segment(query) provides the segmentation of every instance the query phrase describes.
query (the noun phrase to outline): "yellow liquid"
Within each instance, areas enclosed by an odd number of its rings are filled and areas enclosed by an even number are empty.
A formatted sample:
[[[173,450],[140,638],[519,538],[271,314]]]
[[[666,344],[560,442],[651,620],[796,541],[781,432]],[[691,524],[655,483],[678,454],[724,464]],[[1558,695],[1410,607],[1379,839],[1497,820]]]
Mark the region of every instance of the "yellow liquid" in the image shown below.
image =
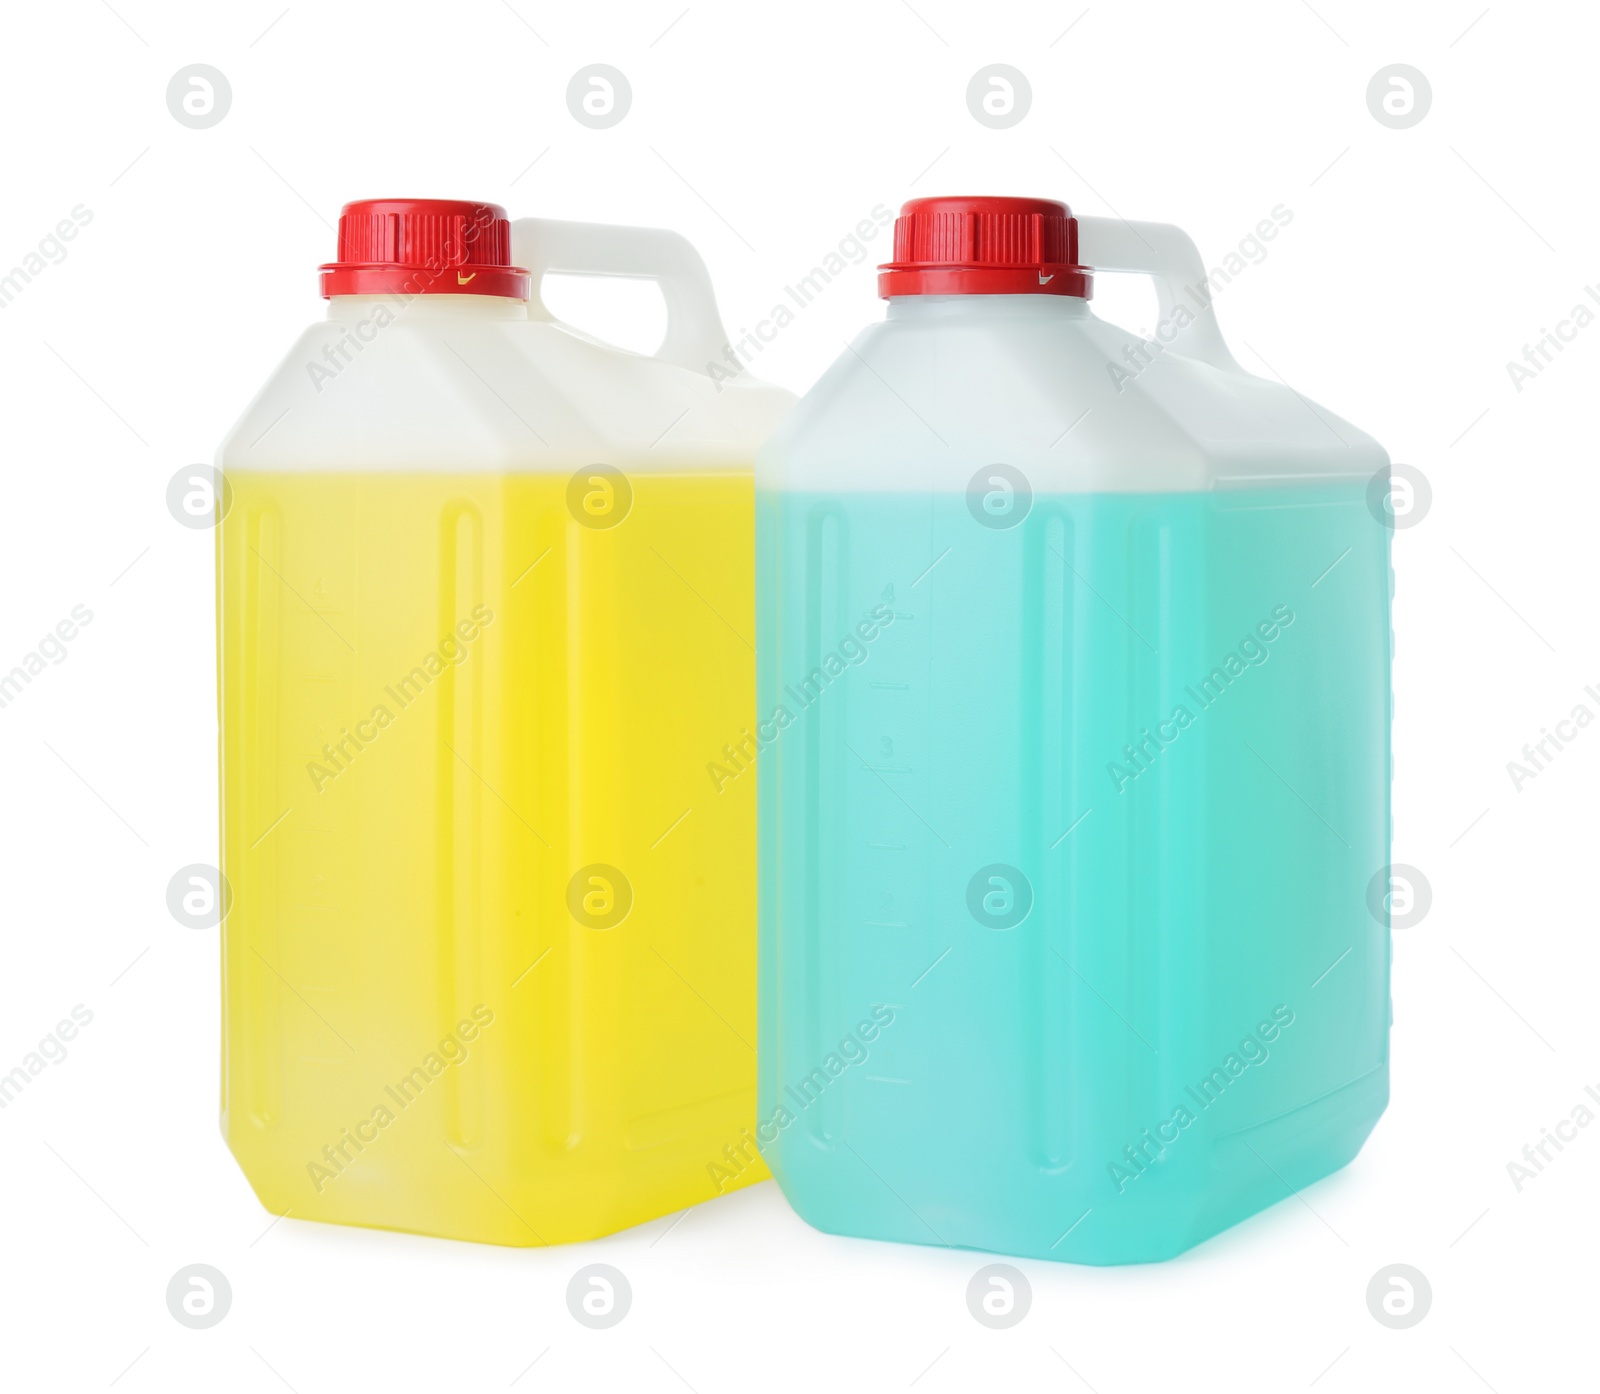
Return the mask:
[[[586,1240],[767,1176],[746,1135],[755,1118],[755,772],[717,779],[752,719],[753,701],[753,486],[748,472],[638,475],[626,513],[616,486],[540,475],[229,474],[233,503],[218,536],[223,868],[233,895],[224,925],[223,1132],[257,1194],[273,1213],[516,1245]]]

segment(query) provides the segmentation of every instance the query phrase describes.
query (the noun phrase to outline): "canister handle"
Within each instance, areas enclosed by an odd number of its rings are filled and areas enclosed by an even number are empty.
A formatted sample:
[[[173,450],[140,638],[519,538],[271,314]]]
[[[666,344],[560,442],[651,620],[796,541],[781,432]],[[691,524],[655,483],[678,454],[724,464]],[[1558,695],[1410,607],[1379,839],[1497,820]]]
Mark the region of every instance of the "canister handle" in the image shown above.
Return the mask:
[[[526,218],[511,222],[512,263],[530,271],[529,317],[559,322],[540,298],[540,284],[545,273],[624,277],[654,280],[659,284],[669,313],[666,335],[655,358],[704,374],[713,362],[722,362],[727,342],[707,268],[691,244],[680,234],[662,229]]]
[[[1160,324],[1172,325],[1181,319],[1180,309],[1192,317],[1163,346],[1227,372],[1244,372],[1223,341],[1211,301],[1213,288],[1195,243],[1183,230],[1173,225],[1078,216],[1079,262],[1098,271],[1144,274],[1154,279],[1158,295]]]

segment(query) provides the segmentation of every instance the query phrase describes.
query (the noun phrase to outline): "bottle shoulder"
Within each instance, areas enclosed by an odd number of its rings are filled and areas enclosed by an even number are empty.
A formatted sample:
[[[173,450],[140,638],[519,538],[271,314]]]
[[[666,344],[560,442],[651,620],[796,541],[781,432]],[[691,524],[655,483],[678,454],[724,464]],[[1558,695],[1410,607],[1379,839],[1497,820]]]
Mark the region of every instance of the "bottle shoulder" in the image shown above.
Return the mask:
[[[624,469],[673,470],[695,461],[709,468],[748,466],[756,448],[795,400],[789,393],[754,379],[719,385],[711,377],[573,333],[551,322],[506,319],[406,320],[404,312],[378,313],[366,317],[323,320],[304,330],[218,450],[221,468],[270,470],[347,469],[528,470],[607,462]]]
[[[1087,314],[1054,318],[997,314],[881,322],[862,332],[799,404],[758,460],[758,483],[773,488],[964,489],[975,469],[999,462],[1017,467],[1043,492],[1193,490],[1275,480],[1369,477],[1388,463],[1382,447],[1364,433],[1285,385],[1240,370],[1220,368]]]

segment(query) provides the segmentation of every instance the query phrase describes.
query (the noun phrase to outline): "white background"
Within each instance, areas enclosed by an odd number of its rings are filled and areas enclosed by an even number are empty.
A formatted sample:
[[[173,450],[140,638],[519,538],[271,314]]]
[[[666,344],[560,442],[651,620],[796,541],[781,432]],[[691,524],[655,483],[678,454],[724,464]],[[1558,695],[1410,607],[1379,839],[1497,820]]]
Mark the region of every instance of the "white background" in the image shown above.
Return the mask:
[[[1593,840],[1600,732],[1591,728],[1517,793],[1505,765],[1600,682],[1594,619],[1596,325],[1519,393],[1505,367],[1599,282],[1595,69],[1600,23],[1590,5],[1367,2],[1013,4],[839,0],[783,6],[696,0],[600,6],[471,0],[437,6],[64,0],[6,9],[1,273],[82,203],[93,222],[0,313],[5,495],[0,503],[0,669],[8,670],[79,603],[95,618],[0,717],[0,1073],[81,1002],[95,1020],[0,1116],[0,1386],[34,1390],[682,1389],[991,1389],[1526,1390],[1591,1386],[1600,1127],[1588,1128],[1518,1193],[1506,1165],[1600,1084]],[[730,331],[755,323],[877,204],[940,191],[1063,196],[1079,211],[1182,223],[1213,266],[1279,203],[1295,215],[1268,255],[1220,293],[1219,320],[1238,357],[1356,422],[1432,481],[1432,511],[1397,537],[1396,857],[1431,880],[1431,913],[1395,938],[1393,1104],[1352,1167],[1170,1264],[1111,1271],[1025,1261],[1032,1311],[1009,1331],[986,1330],[967,1313],[966,1287],[982,1255],[837,1239],[808,1230],[769,1183],[591,1245],[523,1252],[281,1220],[262,1212],[219,1137],[216,935],[176,925],[164,893],[179,866],[217,859],[212,540],[168,515],[166,481],[213,448],[307,320],[342,201],[380,195],[496,199],[518,214],[665,225],[686,232],[709,262]],[[758,372],[801,392],[871,317],[882,239],[759,359]],[[630,1276],[634,1307],[612,1331],[584,1330],[567,1314],[567,1279],[597,1260]],[[227,1319],[193,1332],[167,1314],[167,1280],[192,1261],[221,1268],[234,1289]],[[634,105],[614,129],[585,130],[566,109],[568,78],[595,61],[628,75]],[[1014,64],[1033,85],[1027,119],[994,132],[968,114],[967,81],[989,62]],[[1423,1270],[1434,1300],[1420,1325],[1393,1332],[1367,1312],[1367,1281],[1393,1261]],[[213,129],[187,130],[166,109],[168,79],[196,61],[227,74],[233,107]],[[1427,74],[1433,106],[1412,129],[1386,129],[1367,110],[1368,79],[1395,61]],[[1110,290],[1135,330],[1153,328],[1147,308]]]

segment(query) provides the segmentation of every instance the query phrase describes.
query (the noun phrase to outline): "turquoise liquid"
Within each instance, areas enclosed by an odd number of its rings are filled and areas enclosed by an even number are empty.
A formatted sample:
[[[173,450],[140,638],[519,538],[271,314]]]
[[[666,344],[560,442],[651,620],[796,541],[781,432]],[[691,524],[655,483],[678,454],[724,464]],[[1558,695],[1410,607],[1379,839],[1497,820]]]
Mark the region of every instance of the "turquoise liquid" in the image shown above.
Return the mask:
[[[1389,535],[1366,509],[1363,482],[1187,494],[1038,496],[1014,526],[984,525],[962,495],[758,493],[759,1146],[797,1212],[829,1232],[1092,1263],[1136,1262],[1170,1257],[1350,1161],[1388,1098],[1389,942],[1386,904],[1368,891],[1389,860]]]

